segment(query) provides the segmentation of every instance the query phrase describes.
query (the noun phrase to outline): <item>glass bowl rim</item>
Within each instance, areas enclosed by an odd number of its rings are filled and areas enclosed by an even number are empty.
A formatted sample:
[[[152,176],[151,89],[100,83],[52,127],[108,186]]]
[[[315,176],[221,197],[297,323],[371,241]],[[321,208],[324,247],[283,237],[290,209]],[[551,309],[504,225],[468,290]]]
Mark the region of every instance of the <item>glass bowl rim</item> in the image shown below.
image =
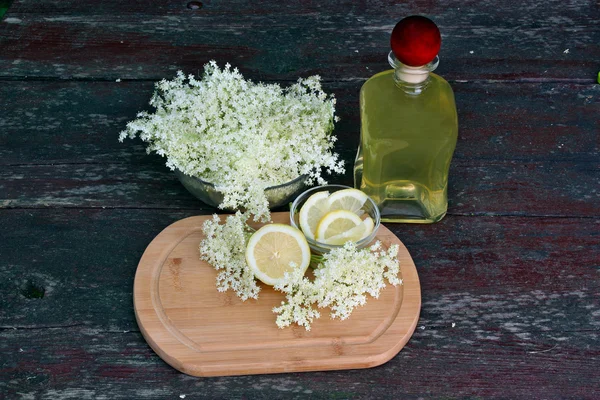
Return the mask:
[[[299,209],[297,213],[296,211],[300,202],[306,200],[314,192],[325,190],[330,187],[340,190],[349,189],[353,189],[353,187],[339,184],[327,184],[310,188],[298,195],[290,207],[290,222],[293,227],[302,231],[300,227],[296,224],[294,216],[299,213]],[[375,202],[367,195],[367,202],[370,202],[373,210],[374,210],[375,224],[372,233],[357,242],[354,242],[357,248],[360,248],[374,240],[381,222],[381,218],[379,209]],[[304,235],[309,245],[319,248],[331,250],[332,249],[345,247],[343,245],[336,245],[323,243],[309,238]]]
[[[306,180],[309,178],[309,174],[303,174],[291,180],[277,185],[271,186],[266,187],[265,190],[269,190],[276,189],[295,184],[296,183],[303,179]],[[209,182],[200,178],[196,176],[192,176],[185,173],[177,168],[176,167],[176,171],[190,178],[198,181],[205,185],[213,188],[218,191],[219,185]]]

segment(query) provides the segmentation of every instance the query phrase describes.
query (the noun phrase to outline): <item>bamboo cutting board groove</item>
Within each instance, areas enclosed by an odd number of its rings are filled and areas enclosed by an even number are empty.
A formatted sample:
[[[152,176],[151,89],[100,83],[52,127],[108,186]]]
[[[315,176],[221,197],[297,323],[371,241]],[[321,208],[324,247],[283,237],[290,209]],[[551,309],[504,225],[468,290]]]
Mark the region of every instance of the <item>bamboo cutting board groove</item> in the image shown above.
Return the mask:
[[[366,368],[382,364],[394,357],[407,342],[415,329],[420,311],[421,299],[420,286],[415,266],[406,248],[396,236],[382,225],[379,229],[377,237],[385,247],[395,243],[400,245],[399,256],[403,285],[395,287],[388,284],[377,299],[369,298],[366,305],[355,310],[349,319],[343,321],[329,319],[328,309],[321,309],[321,318],[313,322],[311,332],[297,325],[280,330],[275,323],[276,316],[271,310],[284,299],[284,295],[262,284],[259,299],[243,302],[231,291],[219,293],[215,285],[216,271],[207,263],[199,259],[199,242],[203,238],[202,225],[211,216],[197,216],[178,221],[164,229],[148,246],[141,259],[136,272],[134,287],[134,308],[140,330],[152,349],[166,362],[181,372],[195,376],[217,376]],[[288,223],[289,213],[272,213],[273,222]]]

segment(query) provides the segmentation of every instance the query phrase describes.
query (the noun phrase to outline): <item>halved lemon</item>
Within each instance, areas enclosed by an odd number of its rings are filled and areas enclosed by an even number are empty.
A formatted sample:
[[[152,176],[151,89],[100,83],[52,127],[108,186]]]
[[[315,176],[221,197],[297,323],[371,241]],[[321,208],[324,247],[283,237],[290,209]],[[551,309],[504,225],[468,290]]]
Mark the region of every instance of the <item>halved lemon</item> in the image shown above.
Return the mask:
[[[332,237],[345,233],[362,224],[361,218],[354,212],[346,210],[335,210],[328,213],[322,218],[317,227],[316,236],[316,240],[323,242]]]
[[[295,269],[300,269],[305,272],[310,262],[310,249],[305,237],[301,231],[288,225],[280,224],[269,224],[262,227],[253,234],[248,243],[245,256],[248,265],[252,270],[256,278],[268,285],[274,285],[282,281],[285,272],[291,272]]]
[[[299,221],[300,227],[307,238],[314,240],[317,226],[322,217],[329,211],[329,201],[328,203],[329,192],[325,191],[315,193],[308,198],[300,210],[299,215]]]
[[[328,198],[330,211],[341,210],[345,210],[353,212],[360,216],[363,214],[361,209],[368,199],[368,195],[358,189],[351,188],[345,189],[332,193]]]
[[[361,224],[347,231],[340,234],[323,239],[323,243],[331,245],[342,245],[349,241],[356,242],[360,241],[368,236],[373,232],[374,226],[374,222],[372,218],[368,217],[363,220]]]

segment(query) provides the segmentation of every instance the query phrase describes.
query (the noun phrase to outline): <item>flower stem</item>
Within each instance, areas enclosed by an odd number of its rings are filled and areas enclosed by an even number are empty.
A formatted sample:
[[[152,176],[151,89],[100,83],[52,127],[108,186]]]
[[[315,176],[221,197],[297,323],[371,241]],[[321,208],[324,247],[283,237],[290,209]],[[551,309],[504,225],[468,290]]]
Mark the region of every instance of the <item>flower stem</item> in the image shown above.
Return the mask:
[[[323,255],[313,254],[311,254],[310,263],[310,267],[314,269],[318,268],[321,263],[322,265],[322,263],[324,259]]]

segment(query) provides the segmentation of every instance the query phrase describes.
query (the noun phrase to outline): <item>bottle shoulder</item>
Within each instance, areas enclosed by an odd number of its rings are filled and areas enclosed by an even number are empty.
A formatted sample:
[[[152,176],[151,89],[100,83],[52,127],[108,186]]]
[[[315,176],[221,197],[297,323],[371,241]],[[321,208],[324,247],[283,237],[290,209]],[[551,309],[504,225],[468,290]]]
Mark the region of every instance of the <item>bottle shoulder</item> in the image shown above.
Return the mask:
[[[388,69],[390,70],[385,70],[378,73],[377,73],[369,78],[365,83],[376,80],[383,79],[381,78],[386,79],[385,77],[389,76],[393,79],[394,70],[392,69]]]
[[[362,89],[363,89],[370,86],[374,84],[379,84],[382,82],[390,81],[388,82],[393,85],[394,83],[393,79],[394,73],[394,69],[389,69],[391,70],[387,70],[377,73],[366,80],[362,87]]]
[[[450,84],[441,76],[432,72],[431,71],[430,76],[431,78],[436,80],[439,84],[443,84],[449,86],[450,88]]]
[[[394,80],[394,70],[390,69],[378,73],[372,76],[363,84],[362,88],[363,90],[373,86],[381,87],[384,86],[395,87],[399,90],[402,90],[396,87]],[[430,82],[429,86],[437,87],[444,91],[448,91],[453,92],[452,88],[448,82],[441,76],[434,73],[429,73]]]
[[[394,79],[394,70],[389,70],[375,75],[364,83],[360,93],[360,100],[361,118],[363,122],[363,129],[377,130],[382,123],[395,128],[385,128],[386,131],[395,132],[413,129],[415,126],[428,127],[433,131],[443,126],[446,132],[457,132],[457,113],[454,94],[448,82],[438,75],[430,74],[428,83],[425,89],[419,94],[407,93],[402,87],[398,87]]]
[[[445,80],[442,76],[432,73],[430,73],[430,77],[437,83],[437,85],[440,89],[442,91],[447,95],[454,99],[454,93],[452,87],[447,80]]]
[[[362,106],[370,105],[374,107],[381,107],[389,102],[389,106],[401,104],[409,104],[413,107],[432,107],[439,102],[447,104],[455,108],[455,102],[453,90],[448,82],[441,76],[434,74],[430,74],[428,83],[425,89],[419,94],[410,94],[405,92],[403,88],[399,87],[394,80],[394,70],[387,70],[374,75],[363,84],[360,93],[360,100]]]

